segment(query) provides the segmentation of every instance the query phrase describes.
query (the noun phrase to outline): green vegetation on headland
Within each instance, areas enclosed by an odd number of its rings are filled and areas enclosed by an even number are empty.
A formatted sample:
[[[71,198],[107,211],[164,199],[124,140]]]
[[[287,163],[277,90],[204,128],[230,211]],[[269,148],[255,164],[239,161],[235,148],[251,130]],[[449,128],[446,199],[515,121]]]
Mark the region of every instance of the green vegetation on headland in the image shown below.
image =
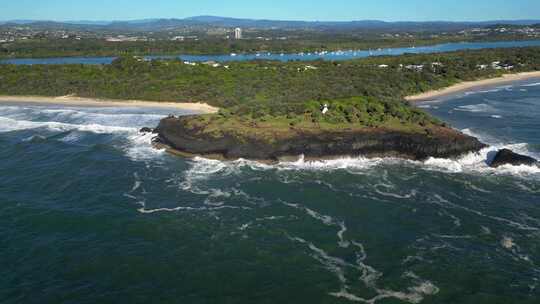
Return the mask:
[[[296,119],[308,112],[313,113],[313,120],[334,123],[362,123],[366,125],[376,125],[390,117],[417,122],[429,119],[427,115],[417,109],[409,107],[403,100],[405,96],[445,87],[463,81],[499,76],[507,72],[529,71],[540,70],[540,48],[517,48],[454,52],[450,53],[376,57],[340,62],[317,61],[311,62],[288,62],[260,61],[217,64],[186,64],[180,60],[160,60],[147,62],[133,57],[122,57],[110,65],[36,65],[32,66],[0,65],[0,95],[31,95],[54,96],[74,95],[82,97],[120,99],[134,99],[158,101],[203,102],[222,108],[222,116],[247,116],[261,120],[271,117],[292,116]],[[327,102],[332,110],[327,115],[321,116],[319,107]],[[493,62],[498,62],[497,68],[492,67]]]
[[[339,134],[363,133],[380,130],[402,134],[421,134],[423,138],[412,142],[404,142],[413,139],[397,135],[400,140],[389,140],[400,144],[399,149],[408,153],[416,153],[426,145],[438,153],[443,152],[450,154],[481,145],[448,131],[441,122],[419,109],[411,106],[404,100],[406,96],[449,86],[458,82],[499,76],[505,73],[540,70],[540,48],[524,48],[480,50],[435,54],[412,54],[399,56],[377,57],[337,62],[320,61],[306,62],[287,62],[265,61],[218,63],[191,63],[178,60],[163,60],[147,61],[134,57],[121,57],[109,65],[0,65],[0,95],[29,95],[56,96],[75,95],[81,97],[113,99],[134,99],[156,101],[203,102],[221,108],[218,114],[188,117],[175,122],[185,131],[206,138],[211,142],[215,139],[237,138],[226,142],[232,145],[261,140],[270,145],[277,140],[292,140],[308,136]],[[428,143],[430,138],[447,138],[443,145],[452,146],[455,141],[467,143],[448,152]],[[320,108],[327,104],[330,110],[324,115]],[[412,146],[417,147],[411,152],[405,150]],[[380,149],[386,149],[383,143],[379,142]],[[415,155],[434,155],[423,152]]]

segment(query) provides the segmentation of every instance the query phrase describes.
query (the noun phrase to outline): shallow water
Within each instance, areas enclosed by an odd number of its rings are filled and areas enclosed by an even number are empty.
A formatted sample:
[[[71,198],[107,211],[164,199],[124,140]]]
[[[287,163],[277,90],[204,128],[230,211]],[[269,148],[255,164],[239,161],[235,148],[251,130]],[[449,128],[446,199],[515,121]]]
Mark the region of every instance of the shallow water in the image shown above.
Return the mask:
[[[347,60],[377,56],[396,56],[409,53],[412,54],[435,53],[449,52],[463,50],[472,50],[502,48],[527,47],[540,46],[540,40],[532,40],[528,41],[477,42],[469,43],[465,42],[451,43],[417,47],[413,46],[409,47],[391,48],[367,50],[348,50],[325,52],[281,54],[271,53],[241,54],[203,55],[156,56],[145,56],[146,59],[169,59],[180,58],[187,61],[196,62],[214,61],[219,62],[245,61],[258,60],[275,60],[284,62],[297,60],[301,61],[326,60],[334,61]],[[84,64],[91,65],[110,64],[116,57],[59,57],[57,58],[21,58],[0,60],[0,63],[22,65],[47,64]]]
[[[0,106],[0,262],[0,298],[3,303],[421,303],[537,303],[540,298],[540,170],[530,167],[488,168],[484,161],[498,148],[505,146],[539,158],[540,86],[524,84],[466,94],[444,102],[430,102],[419,105],[443,119],[493,145],[478,155],[468,155],[458,160],[432,159],[425,162],[360,158],[318,162],[283,163],[273,166],[247,161],[223,162],[200,159],[189,160],[173,157],[150,147],[151,135],[138,135],[137,128],[154,125],[171,110],[157,109],[60,107],[9,104]]]

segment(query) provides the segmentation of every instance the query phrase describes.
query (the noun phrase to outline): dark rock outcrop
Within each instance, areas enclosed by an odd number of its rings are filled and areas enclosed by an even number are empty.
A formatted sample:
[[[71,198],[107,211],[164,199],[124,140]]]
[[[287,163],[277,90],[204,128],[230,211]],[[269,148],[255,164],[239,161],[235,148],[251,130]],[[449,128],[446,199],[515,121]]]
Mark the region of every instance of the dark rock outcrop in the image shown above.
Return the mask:
[[[496,168],[505,165],[512,165],[516,166],[525,165],[537,165],[538,161],[534,158],[523,155],[518,154],[508,149],[503,149],[498,152],[493,160],[490,164],[491,167]]]
[[[142,127],[144,128],[141,128],[139,132],[142,133],[151,133],[155,131],[151,128],[147,127]]]
[[[454,157],[473,151],[478,151],[486,146],[474,138],[449,128],[435,127],[424,133],[411,133],[374,128],[358,131],[322,132],[305,132],[294,130],[286,137],[277,137],[270,142],[253,137],[240,137],[235,134],[223,133],[218,136],[214,136],[186,126],[190,117],[164,118],[154,132],[160,135],[156,138],[157,143],[165,145],[184,155],[200,155],[214,158],[235,159],[241,158],[257,160],[268,160],[272,161],[295,156],[304,155],[306,159],[315,159],[332,158],[346,156],[360,156],[373,157],[392,156],[410,159],[421,160],[431,157],[439,157],[443,158]]]

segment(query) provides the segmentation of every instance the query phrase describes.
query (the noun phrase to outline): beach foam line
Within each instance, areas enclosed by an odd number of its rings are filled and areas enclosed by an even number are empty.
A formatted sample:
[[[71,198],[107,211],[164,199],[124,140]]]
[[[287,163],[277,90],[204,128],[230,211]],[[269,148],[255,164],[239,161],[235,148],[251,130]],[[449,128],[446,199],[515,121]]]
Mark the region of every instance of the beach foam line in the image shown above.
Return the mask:
[[[153,113],[148,113],[147,109],[102,107],[75,107],[55,106],[45,107],[37,105],[4,105],[0,104],[0,116],[20,120],[28,120],[33,121],[35,117],[40,117],[41,122],[45,119],[49,121],[53,121],[76,124],[88,124],[92,123],[124,127],[139,127],[155,125],[168,114],[167,110],[159,109],[154,109]]]
[[[438,90],[434,90],[418,94],[405,97],[405,99],[412,102],[429,101],[437,100],[439,98],[461,93],[465,93],[470,90],[479,89],[486,87],[507,84],[530,79],[540,78],[540,71],[533,72],[528,72],[513,74],[506,74],[500,77],[473,81],[462,82],[449,87]]]
[[[535,83],[522,85],[522,87],[533,87],[540,86],[540,82]]]
[[[54,131],[70,131],[74,130],[90,132],[98,134],[128,133],[138,132],[137,128],[122,127],[101,125],[102,124],[74,124],[49,121],[41,122],[37,121],[19,120],[4,117],[0,117],[0,132],[6,132],[22,130],[42,128],[47,128]]]

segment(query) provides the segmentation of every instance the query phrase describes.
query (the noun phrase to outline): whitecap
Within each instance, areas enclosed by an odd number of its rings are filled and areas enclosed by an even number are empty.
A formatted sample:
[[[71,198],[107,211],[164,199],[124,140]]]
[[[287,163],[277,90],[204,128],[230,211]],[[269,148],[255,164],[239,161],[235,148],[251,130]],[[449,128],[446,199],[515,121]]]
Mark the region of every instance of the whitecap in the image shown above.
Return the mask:
[[[468,235],[449,235],[433,234],[436,237],[446,239],[472,239],[473,237],[474,236]]]
[[[522,87],[533,87],[540,86],[540,82],[536,83],[534,83],[522,85]]]
[[[70,132],[65,136],[60,139],[63,142],[70,143],[74,143],[80,141],[83,136],[80,132],[72,132],[74,131]]]
[[[150,133],[144,133],[132,132],[132,134],[127,137],[129,143],[124,149],[127,156],[131,159],[136,161],[145,160],[149,160],[158,158],[164,155],[166,151],[165,149],[158,149],[152,144],[154,139],[157,135]]]
[[[424,165],[428,166],[429,169],[434,169],[442,171],[454,173],[458,173],[463,171],[463,166],[458,161],[450,159],[446,159],[430,157],[430,158],[425,161]]]
[[[483,103],[481,104],[467,105],[456,107],[458,108],[454,108],[455,111],[460,111],[476,113],[479,112],[491,112],[496,111],[496,109],[489,105]]]
[[[508,145],[492,146],[485,148],[478,152],[473,152],[466,154],[459,158],[455,159],[430,158],[423,163],[429,169],[443,172],[454,173],[486,174],[505,175],[512,175],[524,178],[535,176],[540,172],[540,168],[534,165],[529,166],[525,165],[518,166],[508,165],[501,166],[497,168],[493,168],[488,165],[491,161],[490,157],[493,157],[496,152],[504,148],[509,149],[517,153],[537,158],[536,156],[527,149],[528,145],[529,144],[522,143],[518,144],[512,144]]]
[[[253,223],[251,222],[244,224],[239,227],[238,230],[243,231],[245,231],[250,228]]]
[[[492,232],[490,228],[485,226],[481,226],[481,230],[482,234],[487,235],[493,234],[492,233]]]
[[[132,193],[139,189],[141,187],[142,183],[142,182],[139,177],[138,173],[134,173],[134,177],[135,181],[133,186],[131,190],[130,189],[130,193]]]
[[[266,216],[268,217],[256,218],[256,221],[275,221],[280,220],[285,218],[285,216]]]
[[[90,132],[98,134],[132,133],[137,132],[136,128],[121,127],[100,125],[98,124],[74,124],[50,121],[42,122],[37,121],[17,120],[0,116],[0,132],[6,132],[42,128],[46,128],[53,131],[66,131],[77,130],[85,132]]]
[[[511,165],[505,165],[497,168],[498,172],[495,173],[514,175],[523,177],[540,174],[540,167],[534,165],[530,166],[526,165],[515,166]]]
[[[402,160],[396,159],[392,159],[356,157],[344,157],[335,159],[323,160],[306,160],[301,155],[298,160],[290,162],[283,161],[272,165],[250,160],[242,159],[231,161],[224,161],[209,159],[198,157],[193,158],[191,162],[191,167],[186,173],[186,190],[192,184],[188,183],[193,180],[204,180],[215,175],[225,176],[241,172],[241,168],[248,168],[254,171],[266,171],[270,170],[283,171],[331,171],[343,169],[358,171],[364,171],[379,165],[383,162],[399,162]],[[292,182],[285,178],[284,182],[288,183]]]
[[[396,198],[399,199],[409,199],[416,195],[418,190],[414,189],[409,192],[405,194],[401,193],[397,193],[388,191],[395,188],[394,186],[382,183],[381,183],[374,185],[375,192],[383,196]],[[380,189],[387,189],[387,191],[386,191],[382,190]]]
[[[247,210],[251,209],[247,207],[227,206],[220,206],[211,208],[207,207],[186,207],[182,206],[180,207],[168,208],[164,208],[150,209],[142,208],[138,209],[139,212],[145,214],[149,214],[165,212],[191,211],[214,211],[226,209],[240,209]]]
[[[32,136],[22,139],[23,142],[33,142],[40,141],[38,142],[46,141],[47,139],[46,137],[39,135],[32,135]]]
[[[493,89],[482,90],[468,91],[463,94],[466,96],[473,95],[490,93],[494,93],[499,92],[508,88],[508,86],[504,86],[502,87],[497,87]]]
[[[300,170],[321,171],[319,170],[330,171],[341,169],[348,169],[363,170],[372,168],[379,165],[384,160],[381,158],[349,157],[344,157],[335,159],[323,160],[314,160],[306,161],[304,156],[300,156],[298,160],[294,162],[281,162],[275,166],[279,170]]]

